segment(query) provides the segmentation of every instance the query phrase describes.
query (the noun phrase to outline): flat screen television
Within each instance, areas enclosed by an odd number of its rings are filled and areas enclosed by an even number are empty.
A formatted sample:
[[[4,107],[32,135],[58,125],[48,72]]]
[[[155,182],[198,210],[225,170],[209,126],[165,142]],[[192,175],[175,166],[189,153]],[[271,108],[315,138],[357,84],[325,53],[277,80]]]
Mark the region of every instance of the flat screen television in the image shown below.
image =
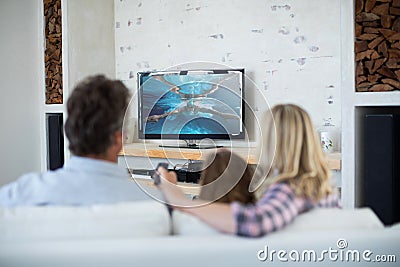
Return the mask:
[[[195,140],[210,139],[228,140],[244,138],[244,69],[206,69],[198,70],[154,71],[137,73],[138,91],[138,133],[140,139],[158,139],[164,140],[173,139],[185,140],[188,148],[198,148]]]

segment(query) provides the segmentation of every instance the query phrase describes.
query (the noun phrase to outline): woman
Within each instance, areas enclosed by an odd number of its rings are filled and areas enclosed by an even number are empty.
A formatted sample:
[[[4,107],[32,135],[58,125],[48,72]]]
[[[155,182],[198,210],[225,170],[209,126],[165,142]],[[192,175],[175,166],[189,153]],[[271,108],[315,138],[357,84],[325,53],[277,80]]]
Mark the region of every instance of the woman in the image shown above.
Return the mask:
[[[176,175],[163,169],[159,169],[161,176],[170,182],[163,180],[160,187],[169,203],[178,209],[197,217],[217,230],[228,233],[251,237],[262,236],[280,229],[293,221],[298,215],[315,207],[340,207],[339,197],[334,193],[330,180],[330,172],[328,168],[326,159],[322,151],[315,131],[309,116],[301,107],[291,104],[274,106],[260,124],[264,127],[262,131],[260,161],[258,173],[264,173],[266,178],[260,189],[264,191],[261,198],[254,204],[243,205],[237,202],[229,203],[213,203],[194,208],[187,208],[195,205],[201,205],[205,203],[201,200],[191,201],[186,198],[181,189],[174,185],[176,181]],[[258,185],[253,183],[251,189],[255,189]]]

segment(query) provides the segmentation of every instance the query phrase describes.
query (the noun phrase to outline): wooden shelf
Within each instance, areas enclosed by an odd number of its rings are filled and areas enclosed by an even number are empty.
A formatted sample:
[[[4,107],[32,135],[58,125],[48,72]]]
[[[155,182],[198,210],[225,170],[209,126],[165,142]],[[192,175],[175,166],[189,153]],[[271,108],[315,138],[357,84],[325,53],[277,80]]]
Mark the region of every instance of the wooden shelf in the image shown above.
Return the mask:
[[[175,148],[163,148],[158,146],[158,144],[152,144],[134,143],[125,145],[120,153],[121,156],[145,157],[154,158],[170,158],[179,159],[196,160],[202,160],[205,154],[212,153],[214,149],[197,149]],[[256,164],[257,162],[255,154],[255,148],[239,147],[233,147],[231,150],[243,157],[250,164]],[[327,155],[329,168],[333,170],[341,170],[341,153],[332,153]]]

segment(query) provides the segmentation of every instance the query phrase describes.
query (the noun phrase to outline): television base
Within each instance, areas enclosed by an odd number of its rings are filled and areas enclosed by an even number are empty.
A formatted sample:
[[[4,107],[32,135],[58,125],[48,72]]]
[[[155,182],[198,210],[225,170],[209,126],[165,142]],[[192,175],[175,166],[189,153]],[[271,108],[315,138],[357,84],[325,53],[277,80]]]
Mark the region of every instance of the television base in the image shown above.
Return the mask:
[[[221,145],[203,145],[191,144],[188,144],[184,145],[159,145],[159,147],[172,148],[176,148],[193,149],[211,149],[220,148],[224,147]]]

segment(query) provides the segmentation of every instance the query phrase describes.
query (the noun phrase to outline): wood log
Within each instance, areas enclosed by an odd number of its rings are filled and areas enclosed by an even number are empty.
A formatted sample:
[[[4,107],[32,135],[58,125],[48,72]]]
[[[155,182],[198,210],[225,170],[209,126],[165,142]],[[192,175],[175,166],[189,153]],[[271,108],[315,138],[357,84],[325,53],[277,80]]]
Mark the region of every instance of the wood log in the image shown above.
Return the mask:
[[[380,77],[380,75],[378,74],[374,74],[376,75],[368,75],[368,81],[372,83],[376,83]],[[365,78],[364,75],[363,77]]]
[[[370,22],[375,21],[380,19],[380,17],[372,13],[362,12],[356,16],[356,22]]]
[[[363,26],[368,27],[380,27],[380,23],[376,21],[372,21],[370,22],[362,22]]]
[[[356,85],[358,85],[363,82],[367,80],[367,77],[363,76],[357,76],[356,79]]]
[[[356,67],[356,75],[357,77],[363,75],[364,73],[364,65],[362,61],[358,62],[358,63]]]
[[[400,69],[398,70],[396,70],[394,71],[398,81],[399,79],[400,81]]]
[[[367,88],[368,89],[375,85],[376,85],[376,83],[366,82],[362,83],[358,86],[362,88],[363,87]]]
[[[392,5],[394,7],[400,7],[400,0],[393,0]]]
[[[382,82],[386,84],[388,84],[392,86],[396,89],[400,89],[400,82],[398,80],[388,79],[382,79]]]
[[[381,67],[379,70],[376,71],[386,77],[390,78],[395,79],[397,78],[396,74],[392,71],[386,66]]]
[[[362,12],[362,11],[364,7],[364,1],[362,0],[355,0],[355,13],[356,15]]]
[[[378,35],[376,34],[363,34],[358,37],[356,38],[359,40],[372,40],[378,37]]]
[[[360,53],[358,52],[366,51],[368,48],[368,42],[366,41],[356,41],[355,44],[355,53]]]
[[[357,37],[361,35],[362,33],[362,26],[359,24],[355,23],[355,36]]]
[[[382,42],[382,43],[378,45],[378,52],[383,55],[384,58],[387,58],[388,57],[387,46],[386,42]]]
[[[386,63],[386,66],[390,69],[400,69],[400,59],[398,58],[389,58]]]
[[[400,49],[400,42],[398,41],[399,42],[395,42],[391,44],[391,48],[393,48]]]
[[[364,33],[366,33],[379,34],[379,29],[374,27],[364,27],[363,29]]]
[[[355,89],[357,89],[357,92],[368,92],[369,87],[367,87],[363,86],[365,87],[359,86]]]
[[[378,37],[373,40],[368,44],[368,48],[371,49],[373,49],[381,43],[385,38],[381,36],[379,37]]]
[[[389,3],[387,3],[380,5],[376,6],[372,9],[371,13],[382,16],[384,15],[388,15],[389,13]]]
[[[375,7],[376,1],[377,0],[366,0],[365,5],[365,12],[369,12]]]
[[[400,17],[398,18],[394,21],[392,26],[392,30],[396,32],[400,32]]]
[[[400,8],[390,7],[390,11],[389,9],[390,15],[399,16],[400,16]]]
[[[396,33],[387,38],[389,41],[400,41],[400,32],[398,33]]]
[[[61,53],[61,49],[57,49],[54,53],[52,58],[57,61],[59,61]]]
[[[380,59],[375,60],[373,68],[371,74],[375,73],[385,62],[387,60],[384,58]]]
[[[376,51],[374,51],[371,55],[371,59],[373,60],[377,59],[381,57],[379,53]]]
[[[371,74],[373,73],[373,69],[375,61],[373,60],[367,60],[369,61],[365,61],[364,64],[366,68],[367,68],[369,73]]]
[[[356,79],[356,85],[358,85],[363,82],[367,80],[367,78],[364,76],[357,76]],[[373,82],[377,82],[375,81],[370,81],[368,77],[368,80],[368,81]],[[378,74],[377,76],[379,76]]]
[[[395,48],[389,48],[388,50],[389,54],[389,58],[400,58],[400,50]]]
[[[379,31],[386,39],[395,34],[396,34],[396,32],[392,30],[388,29],[379,29]]]
[[[382,16],[381,17],[381,23],[382,27],[386,28],[390,28],[392,25],[392,20],[390,15],[384,15]]]
[[[376,91],[374,92],[381,91],[392,91],[393,89],[393,87],[391,85],[387,84],[378,84],[374,85],[368,90],[373,92]]]
[[[363,59],[370,59],[371,56],[374,51],[375,50],[366,50],[368,51],[361,52],[356,55],[356,61],[359,61]]]

